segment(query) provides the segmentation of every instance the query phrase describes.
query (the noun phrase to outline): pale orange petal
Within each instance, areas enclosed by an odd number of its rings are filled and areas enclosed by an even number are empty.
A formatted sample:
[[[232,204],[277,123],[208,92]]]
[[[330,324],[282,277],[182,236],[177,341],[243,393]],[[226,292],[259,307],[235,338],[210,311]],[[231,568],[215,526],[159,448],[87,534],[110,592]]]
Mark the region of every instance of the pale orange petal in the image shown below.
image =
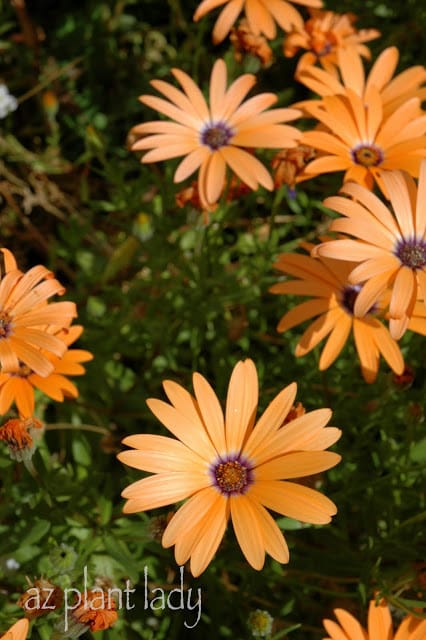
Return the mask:
[[[166,100],[163,99],[156,96],[144,95],[138,99],[144,104],[176,121],[181,124],[185,125],[189,130],[198,131],[202,125],[202,121],[200,119],[193,116],[189,113],[182,110]]]
[[[344,312],[339,318],[332,330],[322,351],[319,363],[319,370],[323,371],[329,367],[337,358],[346,343],[352,328],[352,318]]]
[[[351,281],[356,283],[363,282],[371,278],[384,273],[393,274],[399,269],[400,263],[399,259],[395,256],[390,254],[382,257],[369,259],[361,263],[351,271],[350,277]]]
[[[123,463],[137,469],[149,472],[156,473],[172,471],[184,471],[189,469],[200,473],[207,472],[207,466],[204,460],[178,440],[158,435],[140,434],[127,437],[123,440],[123,444],[134,448],[134,450],[124,451],[120,452],[117,457]]]
[[[302,357],[308,353],[328,335],[340,321],[345,312],[339,306],[330,310],[329,312],[315,319],[308,327],[302,335],[296,347],[295,352],[296,357]]]
[[[209,92],[210,114],[213,121],[220,119],[220,114],[223,107],[223,101],[224,101],[227,88],[227,69],[224,60],[218,59],[214,64],[211,72]]]
[[[407,239],[414,237],[414,215],[412,209],[412,205],[408,193],[407,181],[412,179],[408,176],[404,176],[399,172],[383,172],[382,178],[386,187],[388,193],[400,227],[402,235]]]
[[[383,601],[377,605],[375,601],[370,601],[368,616],[368,633],[371,638],[376,638],[386,640],[390,639],[392,635],[392,618],[388,606]],[[360,636],[360,640],[362,640],[362,636]]]
[[[315,524],[328,524],[331,520],[331,516],[337,512],[336,507],[332,501],[319,492],[304,486],[292,482],[273,480],[259,481],[251,486],[247,495],[270,509],[288,517],[304,522]]]
[[[148,406],[152,412],[169,431],[191,449],[197,453],[204,459],[209,462],[213,460],[217,457],[217,453],[212,444],[205,430],[199,422],[192,421],[185,415],[173,407],[162,401],[157,399],[147,399]]]
[[[384,250],[380,248],[362,241],[347,239],[341,239],[343,240],[328,241],[319,245],[317,248],[317,255],[337,259],[357,262],[371,258],[380,258],[387,254]]]
[[[172,472],[156,474],[137,481],[125,488],[122,493],[123,497],[128,500],[123,508],[123,513],[133,513],[156,508],[174,503],[184,499],[196,492],[211,485],[211,479],[206,475],[194,472],[187,471],[185,472]]]
[[[214,26],[212,33],[212,37],[214,44],[220,43],[227,36],[243,7],[245,0],[230,0],[220,14]]]
[[[401,266],[396,275],[393,286],[389,309],[390,316],[397,319],[407,315],[413,308],[417,295],[417,289],[416,274],[412,269],[405,266]]]
[[[214,505],[222,496],[215,487],[207,487],[196,493],[187,500],[177,511],[173,516],[163,533],[162,542],[163,547],[167,548],[175,544],[178,538],[185,535],[189,530],[199,527],[199,524]]]
[[[16,270],[17,268],[17,264],[15,259],[11,251],[5,248],[0,248],[1,253],[2,251],[5,268],[5,272],[8,273],[9,271]]]
[[[60,302],[54,302],[37,309],[28,311],[19,315],[19,316],[14,319],[14,326],[18,327],[23,326],[48,325],[46,324],[60,325],[67,327],[76,315],[76,308],[75,303],[67,301]],[[70,342],[65,339],[63,340],[65,344],[71,344],[77,337]]]
[[[52,373],[51,375],[45,378],[35,375],[31,375],[31,383],[37,388],[51,398],[57,401],[61,402],[64,400],[64,396],[74,398],[78,397],[78,391],[74,384],[65,377],[61,375],[57,375],[56,373]]]
[[[252,74],[244,74],[238,77],[230,86],[227,91],[224,99],[221,105],[217,105],[217,112],[216,117],[220,120],[228,120],[239,106],[256,82],[256,77]]]
[[[366,322],[354,322],[353,327],[353,333],[356,347],[361,364],[361,369],[365,380],[369,383],[374,382],[377,376],[379,364],[379,352],[372,334]]]
[[[202,162],[206,160],[210,153],[209,149],[205,146],[195,149],[188,154],[180,163],[177,168],[174,175],[174,182],[177,183],[187,178],[199,168]]]
[[[389,330],[391,335],[394,340],[399,340],[403,336],[406,331],[408,327],[411,319],[407,316],[403,316],[400,318],[389,318]]]
[[[210,120],[210,114],[204,96],[200,89],[188,74],[177,68],[172,68],[172,73],[181,85],[197,113],[199,118],[205,122]]]
[[[194,546],[191,552],[190,565],[191,572],[194,577],[199,576],[209,564],[217,550],[223,538],[226,529],[228,518],[228,501],[223,495],[219,495],[215,503],[209,512],[209,516],[205,518],[201,529],[199,539]]]
[[[241,549],[249,564],[255,569],[259,570],[263,568],[265,557],[265,551],[260,522],[251,499],[245,495],[241,495],[234,496],[231,494],[229,498],[232,522],[236,537]]]
[[[327,451],[298,451],[279,456],[256,467],[255,472],[256,480],[281,480],[299,478],[322,472],[334,466],[340,462],[341,456],[335,453]]]
[[[254,33],[262,32],[268,39],[273,39],[276,34],[276,26],[273,18],[267,7],[264,6],[263,3],[258,0],[245,0],[245,15],[251,31]]]
[[[267,510],[260,504],[254,501],[251,501],[251,505],[255,513],[255,516],[259,524],[262,534],[265,551],[273,558],[279,562],[286,563],[289,561],[289,551],[283,534],[274,520]]]
[[[194,373],[193,378],[193,385],[196,398],[202,418],[213,445],[219,455],[223,455],[226,451],[225,432],[225,428],[223,412],[217,396],[209,383],[200,373]]]
[[[323,624],[328,634],[329,634],[329,638],[326,638],[322,640],[351,640],[337,623],[332,620],[324,619]],[[366,637],[364,640],[368,640]]]
[[[292,383],[283,389],[271,402],[263,413],[249,437],[244,448],[244,455],[250,458],[256,457],[258,448],[265,442],[266,438],[275,432],[282,426],[295,400],[297,389],[296,383]]]
[[[232,137],[232,143],[238,146],[268,148],[278,148],[295,146],[295,141],[299,138],[300,134],[295,127],[285,125],[275,124],[273,125],[260,125],[255,128],[246,129],[243,131],[239,131]]]
[[[366,315],[383,293],[389,286],[395,274],[395,271],[386,271],[370,278],[363,286],[356,299],[354,307],[354,315],[358,317],[362,317]],[[352,282],[352,275],[350,279]]]
[[[28,619],[24,618],[19,620],[14,624],[13,624],[2,638],[1,640],[25,640],[27,636],[29,628],[29,623]]]
[[[304,302],[296,306],[284,315],[280,320],[277,326],[277,332],[284,332],[311,318],[322,314],[330,310],[331,302],[329,298],[323,299],[315,299]]]
[[[256,368],[252,360],[248,359],[247,360],[238,362],[234,368],[229,383],[226,404],[226,445],[228,455],[236,454],[240,452],[247,434],[251,432],[255,421],[258,399],[258,381]]]
[[[416,213],[415,225],[417,238],[424,239],[426,238],[426,160],[422,160],[420,167],[418,185],[416,207],[415,209]]]
[[[277,102],[277,96],[272,93],[261,93],[246,100],[228,119],[229,126],[237,129],[240,124],[249,122],[255,116]]]
[[[9,340],[11,339],[0,338],[0,361],[1,371],[4,373],[11,373],[19,371],[19,362],[18,357],[14,349],[14,344]]]
[[[33,309],[53,295],[62,295],[65,290],[61,284],[56,279],[51,279],[38,284],[35,288],[23,295],[13,309],[13,317],[17,316]],[[59,324],[57,322],[52,321],[52,324]],[[12,304],[10,299],[8,304]],[[69,303],[75,307],[74,303]],[[77,314],[75,311],[75,317]]]
[[[209,160],[208,169],[206,170],[205,183],[205,190],[207,202],[213,204],[217,202],[221,195],[225,183],[226,163],[221,152],[216,152],[211,154]]]
[[[356,618],[346,611],[342,609],[335,609],[334,612],[338,621],[342,627],[345,632],[351,640],[366,640],[366,635],[362,627]],[[372,639],[376,637],[380,640],[381,636],[374,636],[369,633],[369,635]],[[388,640],[385,636],[382,640]]]
[[[273,432],[258,445],[252,456],[256,466],[291,451],[297,451],[303,449],[304,440],[310,440],[314,434],[318,433],[329,421],[332,415],[330,409],[324,408],[309,412],[293,420],[286,424],[281,428]]]
[[[198,425],[201,430],[205,430],[205,426],[200,418],[199,409],[195,399],[185,388],[173,381],[165,380],[163,383],[163,387],[166,394],[172,405],[182,414],[192,422]]]
[[[256,190],[259,184],[269,190],[273,190],[273,182],[269,173],[259,160],[244,150],[234,147],[228,146],[219,150],[226,162],[237,176],[252,189]]]
[[[60,357],[64,355],[67,349],[66,344],[61,340],[55,336],[49,334],[45,331],[21,326],[16,326],[13,331],[13,339],[27,342],[43,350],[48,351]]]
[[[425,305],[426,303],[426,269],[425,267],[422,269],[418,269],[416,273],[418,287],[420,291],[421,297],[423,300]]]
[[[386,327],[377,319],[372,319],[375,321],[372,327],[373,335],[378,351],[379,350],[390,367],[397,375],[402,375],[404,368],[404,360],[400,349],[396,341],[391,336]],[[356,319],[356,322],[361,321]]]

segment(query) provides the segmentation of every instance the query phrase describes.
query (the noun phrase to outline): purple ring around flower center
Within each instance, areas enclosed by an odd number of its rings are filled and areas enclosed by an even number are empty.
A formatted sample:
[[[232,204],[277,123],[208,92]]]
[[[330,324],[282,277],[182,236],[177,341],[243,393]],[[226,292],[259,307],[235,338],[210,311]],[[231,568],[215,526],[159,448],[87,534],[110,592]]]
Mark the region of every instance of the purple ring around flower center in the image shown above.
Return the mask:
[[[415,270],[419,270],[426,267],[426,241],[416,238],[408,239],[404,239],[398,242],[394,252],[403,265]]]
[[[227,496],[232,495],[244,494],[253,481],[253,467],[246,458],[240,455],[234,455],[232,456],[224,456],[210,466],[210,473],[214,486],[223,494]]]
[[[384,158],[384,154],[381,148],[371,143],[360,143],[350,150],[351,156],[354,163],[369,168],[367,167],[379,166],[383,162]]]
[[[204,127],[200,134],[200,140],[202,144],[209,147],[213,151],[225,146],[227,146],[234,135],[234,131],[225,123],[220,121],[215,123],[210,123]]]

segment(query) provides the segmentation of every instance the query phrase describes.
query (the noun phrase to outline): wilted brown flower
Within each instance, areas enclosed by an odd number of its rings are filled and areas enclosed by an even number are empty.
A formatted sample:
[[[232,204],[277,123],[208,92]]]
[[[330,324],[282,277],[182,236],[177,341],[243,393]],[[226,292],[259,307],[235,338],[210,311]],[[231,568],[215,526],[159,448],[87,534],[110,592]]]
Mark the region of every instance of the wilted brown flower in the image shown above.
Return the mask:
[[[274,172],[273,176],[275,188],[278,188],[283,185],[287,185],[290,189],[294,189],[297,182],[307,178],[310,176],[302,176],[304,168],[309,162],[315,158],[316,152],[312,147],[305,145],[298,145],[297,147],[282,150],[275,155],[271,162],[271,166]]]
[[[39,420],[33,417],[23,419],[17,418],[8,420],[0,429],[0,440],[3,440],[8,445],[11,457],[17,461],[30,460],[35,450],[35,444],[33,438],[35,429],[40,430],[43,425]]]
[[[17,604],[24,609],[26,617],[30,620],[47,614],[61,607],[63,600],[63,592],[61,588],[51,583],[43,577],[32,582],[28,579],[29,587],[20,597]]]
[[[233,28],[230,34],[230,39],[235,51],[235,58],[238,62],[242,62],[245,52],[259,58],[263,66],[265,66],[271,63],[273,58],[272,50],[268,43],[267,39],[261,34],[255,34],[251,31],[248,23],[246,19],[242,19],[239,23],[238,26]]]

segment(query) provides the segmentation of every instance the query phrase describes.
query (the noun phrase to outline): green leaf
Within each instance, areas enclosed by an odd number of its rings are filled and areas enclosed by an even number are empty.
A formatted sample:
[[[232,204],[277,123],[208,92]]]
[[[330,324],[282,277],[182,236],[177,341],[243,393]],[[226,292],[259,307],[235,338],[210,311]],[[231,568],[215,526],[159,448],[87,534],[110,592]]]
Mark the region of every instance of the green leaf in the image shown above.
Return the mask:
[[[24,537],[20,542],[20,546],[24,547],[27,546],[32,545],[42,539],[50,529],[50,522],[44,520],[40,520],[36,522],[36,523]]]

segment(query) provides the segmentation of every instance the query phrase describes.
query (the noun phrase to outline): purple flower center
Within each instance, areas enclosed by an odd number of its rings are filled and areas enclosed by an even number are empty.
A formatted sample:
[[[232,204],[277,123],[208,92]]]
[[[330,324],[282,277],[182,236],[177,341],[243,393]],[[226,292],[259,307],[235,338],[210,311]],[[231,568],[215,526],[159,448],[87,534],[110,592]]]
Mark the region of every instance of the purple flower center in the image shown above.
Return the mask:
[[[202,144],[207,146],[214,151],[224,146],[227,146],[234,134],[231,128],[221,121],[216,123],[212,123],[205,127],[201,133],[200,139]]]
[[[253,468],[247,461],[239,456],[231,458],[221,459],[211,467],[211,472],[214,484],[222,493],[227,495],[244,493],[253,480]]]
[[[1,311],[0,314],[0,339],[5,338],[6,338],[10,335],[12,327],[11,319],[8,313]]]
[[[415,270],[426,268],[426,242],[415,238],[410,240],[403,240],[399,242],[395,250],[395,254],[405,266]]]
[[[384,156],[383,152],[380,148],[373,144],[360,144],[353,148],[351,152],[352,159],[355,164],[361,165],[365,167],[377,166],[381,164],[384,160]]]
[[[340,301],[341,305],[347,313],[352,316],[354,315],[354,308],[356,300],[361,289],[361,285],[346,285],[341,292],[341,297]],[[374,313],[376,309],[376,305],[373,305],[367,312],[367,314]]]

